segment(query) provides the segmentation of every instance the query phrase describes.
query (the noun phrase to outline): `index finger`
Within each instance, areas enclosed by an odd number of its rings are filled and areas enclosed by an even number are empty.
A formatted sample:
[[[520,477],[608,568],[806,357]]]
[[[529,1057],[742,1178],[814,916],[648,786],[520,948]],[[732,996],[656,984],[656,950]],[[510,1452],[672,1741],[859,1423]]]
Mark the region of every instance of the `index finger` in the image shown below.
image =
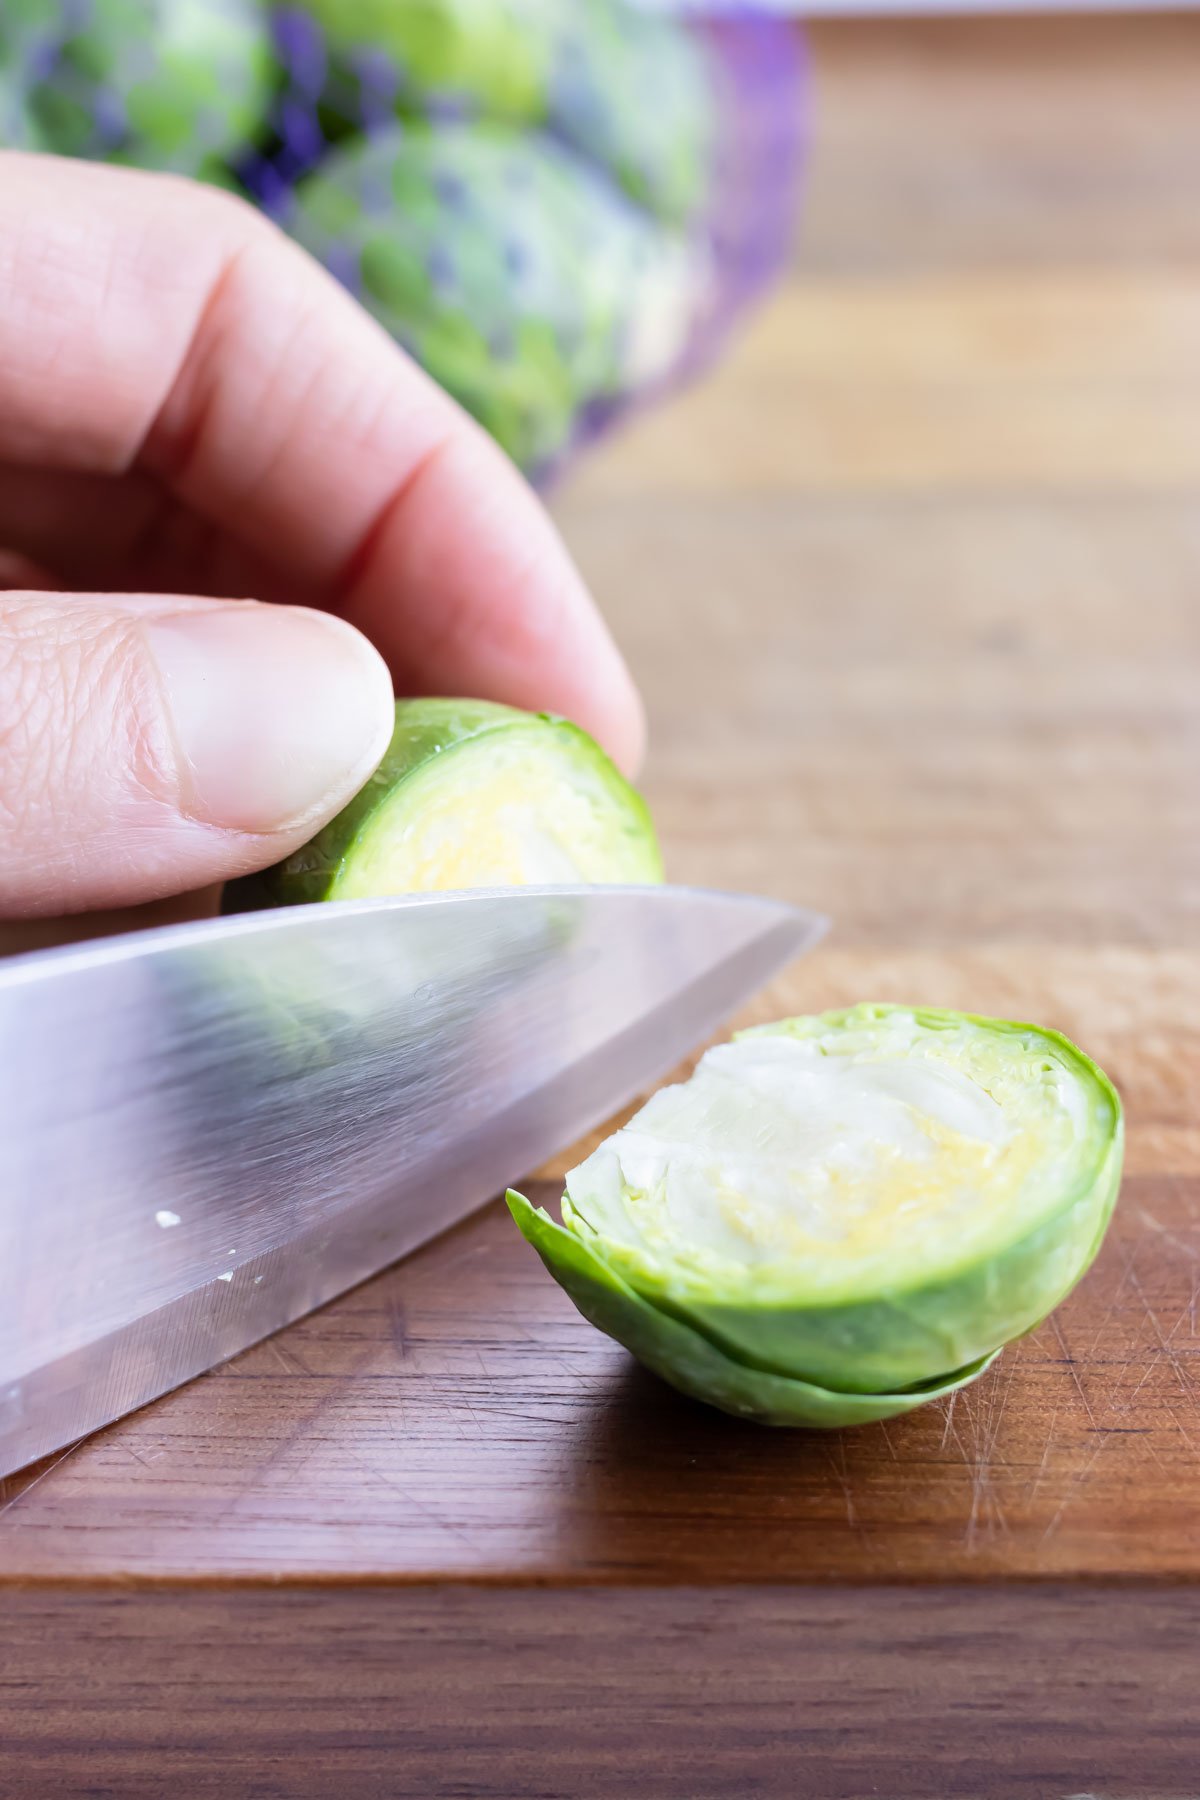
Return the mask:
[[[376,642],[404,687],[468,694],[563,712],[593,732],[627,768],[641,754],[641,708],[625,666],[544,510],[502,453],[315,263],[248,207],[216,192],[164,177],[5,152],[0,163],[0,461],[107,474],[147,470],[184,502],[363,629]]]

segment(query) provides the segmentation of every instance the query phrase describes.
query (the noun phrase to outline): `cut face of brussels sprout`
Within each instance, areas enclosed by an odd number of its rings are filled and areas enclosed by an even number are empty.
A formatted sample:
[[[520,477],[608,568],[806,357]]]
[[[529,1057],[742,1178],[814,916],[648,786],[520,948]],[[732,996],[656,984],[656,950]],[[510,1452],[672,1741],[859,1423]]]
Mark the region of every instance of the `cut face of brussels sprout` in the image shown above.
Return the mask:
[[[358,899],[402,893],[490,887],[584,883],[656,883],[663,875],[654,830],[644,803],[589,736],[565,721],[479,701],[429,700],[398,702],[393,740],[378,770],[358,796],[309,844],[267,872],[229,885],[225,910],[327,899]]]
[[[385,800],[359,833],[354,856],[346,859],[330,887],[330,898],[359,898],[395,892],[611,880],[614,867],[628,868],[631,879],[651,873],[642,841],[630,842],[629,825],[610,776],[579,733],[551,734],[542,723],[497,732],[485,746],[479,737],[423,765]]]
[[[664,1090],[568,1177],[563,1226],[621,1285],[659,1314],[684,1324],[738,1366],[850,1394],[894,1394],[976,1364],[1044,1318],[1082,1274],[1097,1248],[1115,1200],[1123,1151],[1120,1103],[1108,1079],[1058,1033],[970,1016],[897,1007],[864,1006],[763,1028],[707,1053],[690,1081]]]
[[[828,1301],[873,1285],[901,1286],[1002,1247],[1040,1222],[1088,1172],[1110,1120],[1040,1035],[1016,1036],[964,1020],[934,1026],[900,1010],[863,1018],[862,1026],[804,1021],[755,1033],[708,1052],[690,1081],[665,1089],[568,1179],[571,1206],[613,1246],[672,1265],[681,1281],[719,1274],[726,1288]]]

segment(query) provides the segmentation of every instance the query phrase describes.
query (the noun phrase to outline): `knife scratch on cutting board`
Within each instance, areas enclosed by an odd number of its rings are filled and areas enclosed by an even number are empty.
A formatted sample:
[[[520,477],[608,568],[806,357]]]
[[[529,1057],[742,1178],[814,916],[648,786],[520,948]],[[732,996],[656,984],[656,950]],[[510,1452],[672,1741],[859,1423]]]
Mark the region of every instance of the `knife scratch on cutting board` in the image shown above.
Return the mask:
[[[1071,1354],[1058,1315],[1051,1315],[1050,1323],[1062,1352],[1063,1363],[1068,1369],[1086,1415],[1093,1429],[1098,1431],[1100,1428],[1074,1357]]]
[[[1040,1544],[1043,1548],[1058,1530],[1067,1511],[1078,1499],[1102,1452],[1111,1439],[1094,1412],[1058,1318],[1054,1316],[1051,1322],[1061,1349],[1063,1364],[1070,1371],[1071,1381],[1080,1398],[1095,1435],[1094,1443],[1083,1463],[1069,1478],[1059,1503],[1042,1533]],[[1091,1368],[1097,1367],[1097,1352],[1120,1303],[1132,1270],[1132,1253],[1122,1258],[1122,1273],[1114,1285],[1110,1303],[1098,1326],[1088,1350],[1082,1360]],[[1131,1345],[1123,1365],[1111,1385],[1104,1404],[1104,1420],[1108,1419],[1113,1407],[1113,1397],[1118,1394],[1137,1354],[1137,1348]],[[1152,1368],[1152,1363],[1137,1386],[1146,1379]],[[1121,1409],[1127,1410],[1128,1402]]]
[[[1056,1317],[1052,1323],[1063,1351],[1063,1358],[1096,1438],[1089,1453],[1069,1479],[1059,1503],[1041,1537],[1044,1546],[1058,1530],[1067,1512],[1080,1500],[1104,1447],[1128,1429],[1113,1422],[1115,1417],[1128,1418],[1142,1390],[1167,1367],[1194,1410],[1198,1407],[1194,1386],[1175,1339],[1187,1320],[1190,1333],[1195,1336],[1195,1311],[1200,1288],[1200,1270],[1193,1273],[1190,1296],[1171,1328],[1165,1331],[1153,1296],[1148,1293],[1136,1266],[1137,1242],[1121,1257],[1121,1269],[1108,1307],[1082,1361],[1089,1369],[1106,1366],[1097,1362],[1098,1351],[1114,1315],[1129,1294],[1135,1295],[1152,1341],[1130,1329],[1123,1361],[1116,1367],[1102,1406],[1093,1407]],[[1164,1397],[1163,1407],[1177,1433],[1193,1454],[1197,1450],[1174,1403]],[[1163,1231],[1156,1217],[1142,1209],[1139,1214],[1143,1227],[1171,1240],[1174,1235]],[[1161,1469],[1165,1466],[1149,1430],[1142,1448]],[[1145,1363],[1135,1383],[1126,1390],[1127,1379],[1139,1357]],[[1194,1261],[1200,1261],[1185,1243],[1175,1245]],[[1037,1492],[1046,1462],[1046,1456],[1032,1491]]]
[[[968,1551],[974,1551],[982,1534],[990,1538],[1008,1531],[1009,1527],[993,1472],[1001,1425],[1012,1387],[1018,1358],[1009,1356],[1007,1377],[1002,1384],[998,1377],[981,1393],[973,1397],[964,1391],[964,1411],[970,1424],[972,1440],[970,1457],[964,1459],[971,1479],[971,1504],[965,1528],[965,1540]]]
[[[29,1494],[79,1449],[86,1439],[79,1439],[60,1453],[40,1472],[0,1503],[0,1517],[6,1518],[15,1508],[20,1500]]]
[[[845,1438],[840,1432],[827,1446],[830,1470],[842,1494],[845,1504],[847,1525],[861,1536],[865,1537],[865,1528],[855,1505],[848,1473]]]
[[[1184,1319],[1190,1316],[1191,1306],[1186,1306],[1169,1333],[1164,1333],[1156,1308],[1147,1296],[1135,1271],[1131,1269],[1130,1273],[1133,1286],[1144,1307],[1147,1320],[1157,1340],[1158,1360],[1165,1360],[1175,1376],[1181,1389],[1192,1405],[1196,1407],[1196,1395],[1179,1354],[1172,1341]]]

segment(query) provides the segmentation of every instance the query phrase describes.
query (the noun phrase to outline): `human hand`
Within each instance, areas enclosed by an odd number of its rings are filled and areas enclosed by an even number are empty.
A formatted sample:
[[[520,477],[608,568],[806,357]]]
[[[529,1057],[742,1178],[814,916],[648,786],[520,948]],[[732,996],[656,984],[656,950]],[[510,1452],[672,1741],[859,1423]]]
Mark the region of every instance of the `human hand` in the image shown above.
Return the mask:
[[[128,905],[215,882],[273,862],[310,837],[366,780],[390,738],[392,690],[461,693],[563,712],[594,733],[627,769],[641,755],[641,708],[623,663],[541,506],[495,447],[323,272],[258,215],[225,195],[165,177],[0,153],[0,607],[0,918]]]

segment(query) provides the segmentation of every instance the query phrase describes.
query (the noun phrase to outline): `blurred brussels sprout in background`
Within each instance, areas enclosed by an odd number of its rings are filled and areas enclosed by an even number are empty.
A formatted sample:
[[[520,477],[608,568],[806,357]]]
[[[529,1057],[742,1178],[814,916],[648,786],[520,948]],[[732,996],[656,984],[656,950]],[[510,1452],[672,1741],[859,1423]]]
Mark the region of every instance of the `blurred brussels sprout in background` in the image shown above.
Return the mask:
[[[252,0],[4,0],[0,30],[0,68],[6,85],[21,98],[20,113],[0,107],[0,122],[9,145],[228,180],[225,165],[263,129],[277,72],[266,9]]]
[[[37,130],[29,113],[26,96],[15,63],[7,58],[3,35],[4,25],[0,20],[0,148],[15,148],[29,151],[42,148]]]
[[[622,4],[560,9],[561,27],[556,40],[549,121],[565,139],[612,174],[629,195],[667,223],[684,224],[698,217],[710,195],[717,140],[717,60],[705,51],[702,41],[676,22],[639,14]]]
[[[561,9],[555,0],[328,0],[295,0],[277,12],[280,42],[287,57],[321,107],[326,130],[334,136],[370,128],[398,116],[484,116],[532,125],[545,120],[554,33]]]
[[[665,231],[577,154],[553,139],[495,125],[429,126],[396,126],[333,150],[316,173],[300,183],[282,218],[288,231],[340,277],[405,348],[483,424],[522,466],[537,471],[563,452],[582,415],[664,376],[680,358],[711,295],[712,270],[701,243]]]
[[[372,129],[391,117],[479,118],[548,129],[607,170],[631,196],[662,218],[681,223],[699,212],[708,189],[714,138],[714,78],[711,60],[690,30],[613,0],[363,0],[300,0],[278,13],[280,51],[316,103],[326,137]]]

